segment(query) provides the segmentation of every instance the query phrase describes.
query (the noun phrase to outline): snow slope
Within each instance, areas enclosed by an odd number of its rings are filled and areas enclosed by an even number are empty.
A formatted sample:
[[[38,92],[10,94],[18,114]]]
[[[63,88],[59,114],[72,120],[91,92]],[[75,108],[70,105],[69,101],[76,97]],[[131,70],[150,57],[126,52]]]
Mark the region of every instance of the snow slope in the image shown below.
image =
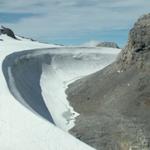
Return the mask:
[[[13,149],[14,150],[18,149],[21,150],[34,150],[32,149],[41,150],[92,150],[92,148],[62,130],[68,130],[74,126],[74,118],[78,115],[69,104],[66,97],[65,93],[68,83],[69,83],[83,76],[98,70],[112,62],[115,58],[117,53],[115,54],[108,54],[112,49],[85,49],[73,48],[75,49],[67,48],[62,48],[55,45],[44,44],[28,40],[22,39],[20,41],[12,39],[2,34],[0,37],[4,41],[0,41],[0,62],[2,70],[0,72],[0,123],[0,149],[5,150]],[[107,55],[103,53],[107,50]],[[35,50],[26,51],[26,50],[33,49]]]
[[[44,99],[55,122],[57,126],[66,131],[72,128],[75,124],[75,117],[79,115],[79,114],[74,111],[72,107],[71,108],[69,104],[65,93],[65,89],[66,89],[68,84],[84,76],[99,70],[101,69],[110,63],[115,59],[116,55],[112,54],[103,54],[100,52],[104,49],[83,49],[75,48],[71,50],[69,49],[71,48],[63,48],[60,50],[55,50],[49,51],[49,55],[51,56],[51,61],[50,65],[44,64],[43,65],[42,69],[43,69],[41,77],[41,84],[42,92]]]

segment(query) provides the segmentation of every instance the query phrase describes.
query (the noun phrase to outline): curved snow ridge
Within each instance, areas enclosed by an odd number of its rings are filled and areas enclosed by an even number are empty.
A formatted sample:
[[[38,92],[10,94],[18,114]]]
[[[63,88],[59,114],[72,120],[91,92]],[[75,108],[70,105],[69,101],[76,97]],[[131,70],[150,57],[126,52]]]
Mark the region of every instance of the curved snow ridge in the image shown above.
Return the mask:
[[[79,114],[76,112],[74,110],[70,105],[67,99],[67,96],[65,92],[69,84],[80,78],[85,76],[86,75],[93,73],[101,69],[106,66],[110,63],[115,59],[115,55],[105,54],[101,54],[98,49],[98,51],[86,51],[86,49],[79,50],[75,48],[71,50],[67,52],[66,53],[66,49],[63,50],[59,53],[57,53],[53,54],[51,61],[51,65],[44,64],[42,73],[41,78],[41,82],[42,94],[46,104],[50,111],[56,125],[62,129],[66,131],[67,131],[74,127],[75,125],[75,120],[76,118]]]
[[[51,123],[34,114],[23,106],[18,103],[15,98],[9,91],[7,85],[5,81],[6,77],[4,78],[2,70],[1,70],[0,74],[1,88],[0,97],[1,95],[0,108],[0,149],[5,150],[11,149],[14,150],[35,150],[33,149],[38,150],[44,149],[51,150],[93,150],[95,149],[91,147],[72,136],[56,127]],[[3,63],[3,67],[2,64],[3,60],[5,61],[7,60],[4,60],[7,55],[13,52],[13,51],[9,50],[11,51],[1,51],[0,60],[1,66],[5,71],[4,67],[6,67],[7,65]],[[13,77],[8,80],[12,81],[11,86],[16,88],[14,78],[11,73],[11,68],[9,67],[6,69],[10,70],[5,75],[9,75]],[[10,57],[9,61],[7,59],[8,66],[12,64],[8,62],[11,61],[14,62],[16,56]],[[17,98],[22,98],[19,92],[15,88],[14,92],[20,96]],[[18,57],[19,60],[19,57],[20,53],[15,53]],[[23,52],[22,54],[27,54]],[[9,81],[6,82],[9,83]]]
[[[10,91],[15,98],[26,107],[33,112],[39,115],[49,121],[53,123],[58,127],[66,131],[72,128],[75,124],[75,118],[79,115],[70,105],[67,99],[65,92],[66,89],[70,83],[84,76],[95,72],[103,68],[115,60],[117,53],[111,52],[111,48],[108,54],[108,48],[101,49],[93,48],[89,49],[83,48],[50,48],[52,49],[47,49],[26,51],[18,52],[11,54],[4,59],[3,64],[3,72],[8,86]]]
[[[12,94],[16,99],[17,100],[33,112],[40,115],[41,116],[47,120],[53,123],[54,123],[51,115],[45,104],[45,103],[41,94],[40,81],[40,79],[42,71],[42,64],[45,63],[50,63],[50,59],[49,59],[48,55],[44,55],[34,58],[29,59],[32,55],[33,51],[24,51],[22,52],[18,52],[8,55],[3,62],[3,66],[2,67],[5,78],[9,89]]]

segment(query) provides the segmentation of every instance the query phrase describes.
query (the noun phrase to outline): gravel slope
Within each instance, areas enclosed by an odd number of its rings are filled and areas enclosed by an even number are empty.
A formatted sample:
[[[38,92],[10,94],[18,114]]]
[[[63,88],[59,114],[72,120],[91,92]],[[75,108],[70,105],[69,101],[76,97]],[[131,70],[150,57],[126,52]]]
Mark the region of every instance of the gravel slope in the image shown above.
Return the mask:
[[[149,14],[142,17],[135,23],[134,28],[130,31],[128,44],[120,55],[117,61],[104,69],[103,70],[79,80],[69,86],[68,90],[66,92],[68,95],[68,99],[71,103],[75,110],[80,113],[80,116],[77,118],[76,125],[70,132],[77,137],[83,141],[96,148],[105,150],[149,150],[150,148],[150,80],[150,14]]]

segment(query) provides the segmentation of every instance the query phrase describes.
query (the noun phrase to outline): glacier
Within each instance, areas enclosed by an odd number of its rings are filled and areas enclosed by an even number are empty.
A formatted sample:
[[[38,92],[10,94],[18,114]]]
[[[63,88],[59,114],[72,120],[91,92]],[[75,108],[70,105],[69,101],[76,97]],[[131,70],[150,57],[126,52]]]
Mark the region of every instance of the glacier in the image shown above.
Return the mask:
[[[67,132],[75,125],[75,118],[79,115],[70,105],[65,92],[69,84],[87,75],[95,72],[103,68],[113,62],[120,51],[119,49],[108,48],[100,47],[102,48],[91,47],[93,48],[85,47],[67,47],[50,44],[45,44],[18,37],[20,41],[11,38],[5,35],[1,35],[0,38],[4,39],[0,43],[0,62],[1,66],[0,79],[1,84],[0,99],[0,149],[5,150],[11,149],[14,150],[18,149],[23,150],[34,150],[32,149],[41,150],[71,150],[92,150],[93,148],[82,142],[71,135]]]

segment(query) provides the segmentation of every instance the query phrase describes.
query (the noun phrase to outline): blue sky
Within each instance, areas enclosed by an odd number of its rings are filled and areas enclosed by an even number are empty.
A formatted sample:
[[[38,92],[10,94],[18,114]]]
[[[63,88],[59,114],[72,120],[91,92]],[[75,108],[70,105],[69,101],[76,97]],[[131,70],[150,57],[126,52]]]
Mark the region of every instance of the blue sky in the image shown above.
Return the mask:
[[[129,30],[140,15],[150,12],[150,0],[84,0],[86,1],[80,0],[14,0],[16,1],[8,0],[4,1],[0,0],[0,24],[12,28],[17,34],[22,36],[31,37],[44,42],[65,44],[68,45],[76,45],[89,42],[87,41],[112,41],[117,42],[120,46],[124,46],[127,41],[128,34]]]
[[[38,16],[36,14],[28,13],[23,13],[25,12],[21,13],[17,13],[13,12],[15,13],[5,12],[0,12],[0,22],[11,23],[16,23],[20,21],[21,21],[21,19],[30,17],[33,16],[31,17],[36,16]]]

